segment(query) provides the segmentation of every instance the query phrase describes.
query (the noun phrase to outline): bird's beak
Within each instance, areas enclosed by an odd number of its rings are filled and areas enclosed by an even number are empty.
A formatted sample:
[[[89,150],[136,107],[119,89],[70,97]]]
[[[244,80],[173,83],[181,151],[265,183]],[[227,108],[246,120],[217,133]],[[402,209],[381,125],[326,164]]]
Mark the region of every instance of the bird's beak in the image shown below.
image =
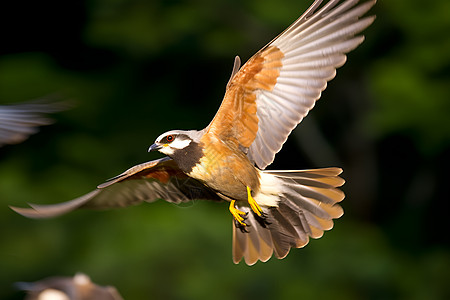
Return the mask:
[[[162,146],[155,143],[153,144],[149,147],[148,152],[155,151],[156,151],[162,148]]]

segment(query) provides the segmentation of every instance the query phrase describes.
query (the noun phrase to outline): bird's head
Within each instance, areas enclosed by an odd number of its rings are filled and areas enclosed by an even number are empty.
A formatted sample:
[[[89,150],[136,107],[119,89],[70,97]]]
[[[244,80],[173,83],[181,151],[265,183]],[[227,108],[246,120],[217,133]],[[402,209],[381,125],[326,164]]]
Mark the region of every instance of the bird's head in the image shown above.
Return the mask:
[[[150,147],[148,151],[158,151],[169,156],[173,156],[176,151],[182,150],[188,147],[193,142],[198,143],[199,140],[202,134],[202,131],[190,130],[192,131],[172,130],[160,135]]]

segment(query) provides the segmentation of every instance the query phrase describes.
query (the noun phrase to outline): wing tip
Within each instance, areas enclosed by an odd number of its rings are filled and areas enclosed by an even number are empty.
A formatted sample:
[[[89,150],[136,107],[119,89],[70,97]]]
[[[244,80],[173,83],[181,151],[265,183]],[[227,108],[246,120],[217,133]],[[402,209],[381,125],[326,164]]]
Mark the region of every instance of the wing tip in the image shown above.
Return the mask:
[[[72,211],[81,207],[85,205],[94,197],[101,191],[97,189],[87,194],[69,201],[53,204],[43,205],[31,203],[27,203],[31,208],[24,208],[12,206],[9,206],[12,210],[21,215],[28,218],[36,219],[40,219],[57,217]]]
[[[39,211],[34,208],[33,209],[33,204],[29,203],[26,203],[31,206],[30,208],[14,207],[16,206],[9,205],[8,207],[12,210],[20,215],[21,215],[28,218],[37,219],[42,218],[46,218],[46,216],[43,216]]]

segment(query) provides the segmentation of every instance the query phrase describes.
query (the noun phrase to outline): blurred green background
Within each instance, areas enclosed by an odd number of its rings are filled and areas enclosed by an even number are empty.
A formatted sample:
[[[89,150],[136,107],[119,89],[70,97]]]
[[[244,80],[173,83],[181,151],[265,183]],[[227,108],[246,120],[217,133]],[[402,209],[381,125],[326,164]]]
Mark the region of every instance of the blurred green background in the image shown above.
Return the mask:
[[[53,220],[30,220],[12,212],[7,205],[24,206],[26,202],[51,203],[65,201],[91,191],[98,184],[135,164],[161,157],[155,153],[147,154],[147,148],[161,132],[171,129],[200,129],[208,124],[220,104],[235,54],[245,61],[293,21],[311,4],[312,0],[201,0],[185,1],[105,0],[49,1],[12,1],[0,3],[0,104],[14,103],[56,94],[76,102],[76,108],[55,115],[56,122],[22,144],[0,148],[0,299],[23,299],[23,294],[14,290],[13,282],[34,281],[52,275],[72,275],[79,271],[89,274],[94,282],[116,286],[125,299],[421,299],[450,299],[450,240],[448,231],[450,148],[450,2],[446,0],[421,1],[417,0],[380,1],[372,11],[378,19],[365,33],[366,42],[352,53],[311,113],[293,133],[270,169],[295,169],[340,166],[344,168],[346,198],[343,203],[345,215],[335,222],[335,228],[303,249],[295,249],[283,260],[274,259],[251,267],[233,264],[231,258],[231,219],[226,203],[197,202],[179,206],[160,201],[120,210],[104,211],[79,211]]]

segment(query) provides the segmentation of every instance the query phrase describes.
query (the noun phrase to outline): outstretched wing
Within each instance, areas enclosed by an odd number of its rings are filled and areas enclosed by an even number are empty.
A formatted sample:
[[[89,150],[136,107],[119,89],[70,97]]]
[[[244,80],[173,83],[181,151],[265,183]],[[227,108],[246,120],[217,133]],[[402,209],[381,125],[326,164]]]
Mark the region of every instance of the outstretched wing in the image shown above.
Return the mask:
[[[37,127],[39,126],[48,125],[52,123],[51,119],[45,116],[47,114],[57,112],[68,108],[67,103],[55,103],[40,101],[34,101],[12,105],[4,105],[0,106],[0,147],[6,144],[16,144],[22,142],[30,136],[38,131]]]
[[[121,174],[98,186],[97,189],[85,195],[67,202],[49,205],[45,205],[29,204],[32,208],[25,208],[11,207],[11,209],[24,216],[32,218],[46,218],[58,216],[79,208],[105,209],[110,208],[119,208],[138,204],[142,202],[152,202],[158,199],[162,199],[174,203],[186,202],[195,199],[220,200],[216,193],[198,181],[185,175],[178,167],[172,159],[166,157],[134,166]]]
[[[273,161],[275,155],[281,148],[290,133],[313,107],[330,80],[335,77],[337,68],[346,62],[346,53],[354,49],[364,40],[364,36],[355,36],[372,23],[375,17],[360,18],[377,2],[373,0],[357,5],[360,0],[331,0],[319,8],[323,0],[316,0],[305,13],[281,34],[257,53],[230,79],[222,104],[214,118],[207,128],[208,132],[216,135],[223,140],[232,140],[248,151],[248,157],[262,170]]]

